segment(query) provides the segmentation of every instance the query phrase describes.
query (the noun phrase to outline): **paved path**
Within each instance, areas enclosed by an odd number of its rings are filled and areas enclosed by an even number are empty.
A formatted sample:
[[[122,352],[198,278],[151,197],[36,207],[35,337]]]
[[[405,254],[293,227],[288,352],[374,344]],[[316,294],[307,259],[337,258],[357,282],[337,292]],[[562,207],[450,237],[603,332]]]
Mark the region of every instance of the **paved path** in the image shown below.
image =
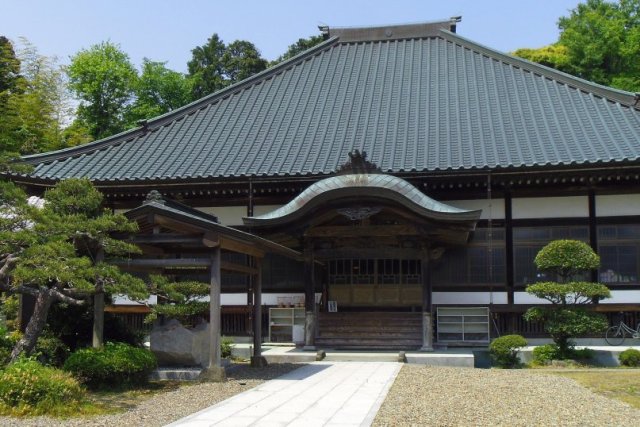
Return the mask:
[[[402,364],[391,362],[315,362],[219,403],[204,410],[175,422],[171,426],[268,426],[370,426]]]

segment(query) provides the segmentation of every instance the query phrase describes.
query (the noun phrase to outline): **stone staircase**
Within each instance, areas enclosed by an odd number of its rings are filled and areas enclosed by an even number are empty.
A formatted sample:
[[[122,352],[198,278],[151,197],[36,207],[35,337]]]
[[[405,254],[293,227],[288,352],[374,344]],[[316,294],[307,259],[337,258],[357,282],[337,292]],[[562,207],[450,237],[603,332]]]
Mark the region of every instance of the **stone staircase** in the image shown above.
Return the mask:
[[[317,348],[369,350],[416,350],[422,346],[422,313],[396,312],[340,312],[336,313],[318,313],[318,329],[315,342]]]

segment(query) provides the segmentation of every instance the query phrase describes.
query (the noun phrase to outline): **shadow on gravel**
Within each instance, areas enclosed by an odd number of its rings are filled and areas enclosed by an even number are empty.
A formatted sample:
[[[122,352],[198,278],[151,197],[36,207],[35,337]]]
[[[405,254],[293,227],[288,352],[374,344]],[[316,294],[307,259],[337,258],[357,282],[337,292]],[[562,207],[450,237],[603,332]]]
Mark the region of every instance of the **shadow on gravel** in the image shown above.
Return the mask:
[[[274,363],[262,368],[254,368],[246,364],[232,364],[226,367],[227,378],[231,380],[237,380],[241,381],[252,380],[270,380],[285,375],[289,375],[291,372],[311,365],[299,363]]]
[[[474,368],[491,369],[491,360],[490,355],[488,350],[473,350],[474,358]]]

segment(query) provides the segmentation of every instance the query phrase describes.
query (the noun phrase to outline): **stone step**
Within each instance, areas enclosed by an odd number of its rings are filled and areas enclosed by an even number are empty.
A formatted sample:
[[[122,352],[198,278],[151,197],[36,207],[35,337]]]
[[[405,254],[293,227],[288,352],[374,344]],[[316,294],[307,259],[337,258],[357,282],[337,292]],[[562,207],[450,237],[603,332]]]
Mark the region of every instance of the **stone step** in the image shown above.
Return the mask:
[[[381,339],[357,337],[342,337],[340,338],[316,338],[316,347],[321,348],[359,349],[398,349],[403,350],[416,349],[422,347],[422,340],[418,339],[409,339],[397,338]]]

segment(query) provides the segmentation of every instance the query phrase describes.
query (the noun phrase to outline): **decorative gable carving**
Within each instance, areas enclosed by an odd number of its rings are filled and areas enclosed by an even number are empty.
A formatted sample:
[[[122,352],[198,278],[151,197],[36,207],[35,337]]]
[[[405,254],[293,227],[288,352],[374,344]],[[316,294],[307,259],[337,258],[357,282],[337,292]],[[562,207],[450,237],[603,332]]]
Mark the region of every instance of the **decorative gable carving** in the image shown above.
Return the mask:
[[[349,160],[341,166],[337,168],[336,172],[339,174],[365,174],[382,173],[382,171],[375,163],[371,162],[366,159],[367,155],[366,150],[361,152],[357,149],[355,149],[348,153],[349,157]]]

